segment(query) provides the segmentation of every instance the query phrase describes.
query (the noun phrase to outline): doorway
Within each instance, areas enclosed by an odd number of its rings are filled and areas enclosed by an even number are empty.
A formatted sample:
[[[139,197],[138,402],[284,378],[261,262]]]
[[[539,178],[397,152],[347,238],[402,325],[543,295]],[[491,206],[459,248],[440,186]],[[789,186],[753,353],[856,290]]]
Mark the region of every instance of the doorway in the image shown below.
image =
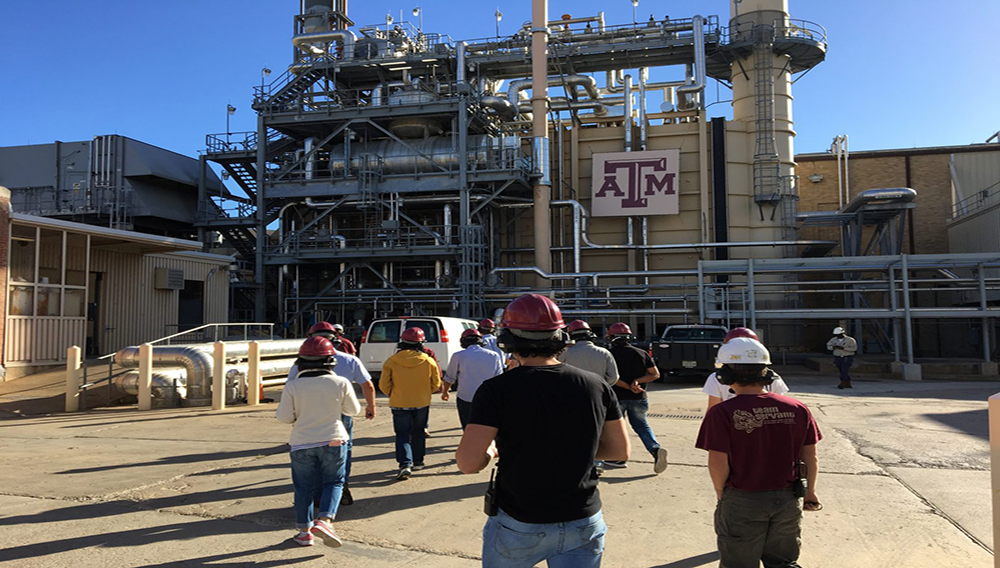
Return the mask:
[[[178,315],[178,332],[182,332],[200,326],[204,324],[204,282],[193,280],[185,280],[183,289],[179,290]]]

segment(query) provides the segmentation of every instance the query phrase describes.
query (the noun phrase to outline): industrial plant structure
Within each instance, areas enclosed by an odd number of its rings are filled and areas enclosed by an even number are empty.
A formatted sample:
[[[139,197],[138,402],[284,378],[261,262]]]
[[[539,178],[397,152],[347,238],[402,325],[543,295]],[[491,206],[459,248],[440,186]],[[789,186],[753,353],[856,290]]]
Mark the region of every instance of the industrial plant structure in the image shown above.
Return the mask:
[[[185,166],[184,185],[197,181],[196,199],[178,208],[191,218],[186,227],[144,216],[148,209],[127,201],[164,175],[121,175],[122,141],[102,136],[90,144],[87,180],[74,180],[70,171],[53,190],[12,186],[14,207],[66,219],[197,235],[208,252],[223,240],[237,257],[230,267],[230,321],[278,322],[288,336],[300,336],[313,320],[341,321],[357,335],[372,318],[388,315],[489,316],[526,290],[557,298],[566,316],[588,318],[595,327],[624,319],[645,339],[673,323],[743,324],[760,330],[778,350],[822,350],[828,328],[844,324],[861,340],[861,352],[891,353],[916,373],[915,320],[956,324],[978,338],[974,345],[986,364],[993,358],[1000,252],[984,249],[962,254],[903,254],[909,221],[922,189],[902,183],[856,187],[834,205],[810,197],[811,210],[800,211],[801,173],[796,171],[791,88],[794,80],[826,59],[826,32],[820,25],[790,18],[787,0],[733,0],[728,17],[696,16],[615,23],[602,13],[549,16],[545,0],[533,0],[533,19],[511,35],[463,42],[400,20],[356,27],[343,0],[301,0],[291,34],[293,57],[285,71],[253,88],[256,131],[209,135],[199,171]],[[732,89],[732,119],[708,118],[705,86],[711,78]],[[227,193],[208,166],[216,163],[240,190]],[[57,147],[57,164],[71,159]]]
[[[535,22],[509,37],[463,42],[400,22],[352,28],[345,1],[304,0],[294,20],[294,59],[284,75],[256,90],[257,132],[208,136],[207,159],[220,163],[245,192],[232,215],[214,215],[220,207],[204,207],[203,228],[221,232],[254,267],[256,320],[271,316],[300,325],[320,314],[358,323],[380,314],[429,312],[469,316],[491,312],[513,294],[529,289],[549,289],[573,316],[627,312],[645,317],[639,324],[651,331],[658,316],[697,317],[691,277],[673,271],[697,269],[698,260],[796,256],[804,243],[797,242],[795,178],[792,159],[791,76],[823,61],[827,46],[822,27],[789,18],[785,1],[758,2],[721,24],[715,15],[614,25],[601,14],[549,19],[542,2],[536,3]],[[709,76],[732,84],[735,120],[706,120],[704,88]],[[665,79],[670,67],[678,78]]]

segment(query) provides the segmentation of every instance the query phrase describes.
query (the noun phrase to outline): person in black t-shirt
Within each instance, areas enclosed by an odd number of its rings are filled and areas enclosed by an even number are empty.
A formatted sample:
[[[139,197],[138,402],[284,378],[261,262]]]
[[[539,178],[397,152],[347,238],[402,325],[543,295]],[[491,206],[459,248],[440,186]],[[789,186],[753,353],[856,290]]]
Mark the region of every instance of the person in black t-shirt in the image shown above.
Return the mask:
[[[619,380],[612,386],[618,398],[622,415],[627,415],[629,423],[653,458],[655,475],[663,472],[667,466],[667,450],[661,447],[646,419],[649,406],[644,384],[657,380],[660,376],[658,368],[648,353],[629,344],[629,340],[633,337],[632,332],[627,324],[619,322],[609,327],[608,336],[612,343],[611,352],[619,370]],[[606,468],[628,467],[625,461],[609,461],[604,463]]]
[[[496,479],[496,515],[490,516],[484,529],[482,558],[484,568],[529,568],[544,560],[584,568],[600,566],[606,529],[601,510],[594,459],[628,459],[630,445],[616,397],[608,384],[598,375],[560,363],[556,358],[570,342],[558,307],[545,296],[530,293],[511,302],[506,308],[498,344],[517,359],[521,365],[483,383],[474,396],[469,422],[456,454],[459,469],[466,474],[483,470],[497,454],[504,456],[499,462]]]

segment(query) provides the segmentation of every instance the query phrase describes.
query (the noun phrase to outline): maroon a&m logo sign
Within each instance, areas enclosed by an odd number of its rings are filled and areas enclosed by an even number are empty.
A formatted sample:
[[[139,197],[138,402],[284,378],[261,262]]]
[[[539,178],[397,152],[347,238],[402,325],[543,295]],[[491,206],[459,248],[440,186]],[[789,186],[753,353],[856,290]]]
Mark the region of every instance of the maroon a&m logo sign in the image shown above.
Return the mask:
[[[596,216],[633,216],[678,214],[679,210],[677,187],[679,172],[679,150],[671,150],[593,154],[592,195],[591,215]]]

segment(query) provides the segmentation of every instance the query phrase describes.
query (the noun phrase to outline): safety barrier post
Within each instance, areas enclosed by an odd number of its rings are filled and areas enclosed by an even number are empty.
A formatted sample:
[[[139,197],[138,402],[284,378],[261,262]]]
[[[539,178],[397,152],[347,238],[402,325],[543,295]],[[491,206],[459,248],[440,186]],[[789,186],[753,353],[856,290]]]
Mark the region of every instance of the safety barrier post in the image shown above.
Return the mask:
[[[65,404],[65,412],[78,412],[80,401],[81,371],[81,348],[77,346],[72,346],[67,349],[66,383]]]
[[[991,468],[992,510],[993,539],[994,551],[1000,542],[1000,393],[991,396],[988,401],[989,429]],[[1000,568],[1000,555],[994,555],[994,568]]]
[[[224,341],[216,341],[214,344],[213,363],[212,396],[212,406],[213,410],[220,410],[225,409],[226,401],[225,376],[225,352],[226,350]]]
[[[151,385],[152,381],[152,371],[153,367],[152,362],[153,346],[148,343],[143,343],[139,349],[139,368],[138,391],[138,410],[150,410],[152,399]]]
[[[260,344],[256,341],[251,341],[248,346],[248,372],[247,379],[248,383],[247,398],[247,404],[253,406],[260,404],[260,394],[261,380],[259,368],[260,364]]]

